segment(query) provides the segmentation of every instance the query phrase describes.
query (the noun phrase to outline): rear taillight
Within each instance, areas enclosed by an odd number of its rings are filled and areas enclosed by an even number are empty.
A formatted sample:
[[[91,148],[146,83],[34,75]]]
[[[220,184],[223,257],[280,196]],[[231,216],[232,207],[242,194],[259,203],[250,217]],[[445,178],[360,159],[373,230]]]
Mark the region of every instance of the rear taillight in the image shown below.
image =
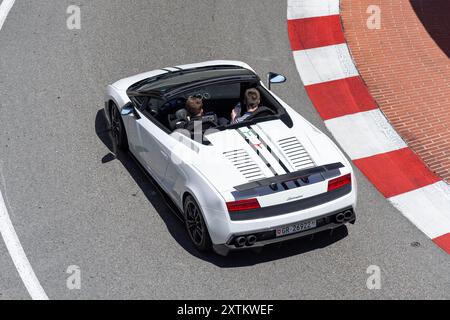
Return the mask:
[[[333,190],[338,189],[346,185],[351,184],[351,174],[347,174],[347,175],[339,177],[335,179],[330,180],[328,183],[328,192],[329,192]]]
[[[253,199],[248,199],[235,201],[231,202],[227,202],[226,204],[229,212],[245,211],[246,210],[259,209],[260,205],[257,199]]]

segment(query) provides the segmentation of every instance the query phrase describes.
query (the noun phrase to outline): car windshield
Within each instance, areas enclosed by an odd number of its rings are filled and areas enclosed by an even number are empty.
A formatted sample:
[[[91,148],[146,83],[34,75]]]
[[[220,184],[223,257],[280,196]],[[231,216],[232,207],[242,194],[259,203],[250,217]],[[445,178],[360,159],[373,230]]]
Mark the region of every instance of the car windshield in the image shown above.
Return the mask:
[[[250,123],[256,123],[278,118],[285,113],[284,109],[260,83],[243,81],[237,82],[230,82],[209,84],[195,87],[184,91],[166,100],[150,97],[143,103],[141,108],[149,114],[170,132],[180,129],[193,129],[192,124],[193,118],[197,121],[203,121],[204,127],[206,129],[213,127],[220,130],[248,125]],[[249,89],[259,91],[261,96],[260,106],[253,113],[248,112],[244,96]],[[195,116],[189,113],[187,103],[189,99],[196,99],[200,101],[199,116]],[[240,120],[234,122],[233,111],[240,109],[240,114],[234,117]]]
[[[220,68],[207,68],[184,71],[173,72],[161,76],[156,79],[149,79],[140,84],[136,87],[133,87],[132,90],[140,93],[151,92],[157,92],[162,95],[175,89],[184,86],[194,83],[215,79],[227,78],[230,77],[251,76],[255,76],[252,72],[246,69],[237,67],[224,67]]]
[[[233,129],[275,119],[280,119],[288,126],[292,126],[292,121],[284,108],[262,84],[259,78],[250,71],[241,69],[229,69],[225,70],[209,70],[202,72],[202,81],[198,82],[199,76],[195,77],[191,74],[183,74],[173,78],[159,80],[145,88],[168,88],[177,85],[182,86],[166,95],[162,95],[155,91],[145,92],[129,92],[131,99],[139,110],[143,112],[148,118],[168,133],[181,129],[193,132],[201,128],[203,132],[211,128],[219,130]],[[249,90],[257,91],[259,95],[259,106],[249,109],[246,103],[246,95]],[[188,108],[188,103],[192,98],[198,101],[193,104],[198,104],[198,109],[195,114]],[[236,77],[236,70],[242,71],[243,77]],[[192,81],[193,85],[187,85],[185,81]],[[217,78],[216,74],[220,74],[222,78]],[[210,81],[204,80],[211,77]]]

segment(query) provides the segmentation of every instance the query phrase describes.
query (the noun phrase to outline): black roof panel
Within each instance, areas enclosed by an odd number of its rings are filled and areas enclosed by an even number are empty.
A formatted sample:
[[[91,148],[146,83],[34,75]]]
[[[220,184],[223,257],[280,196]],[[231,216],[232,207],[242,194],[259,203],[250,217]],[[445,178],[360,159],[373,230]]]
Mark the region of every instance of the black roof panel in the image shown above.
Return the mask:
[[[187,85],[210,80],[217,80],[224,78],[246,76],[256,76],[253,72],[247,69],[236,66],[215,66],[211,67],[205,67],[193,69],[170,72],[156,77],[146,79],[131,86],[128,90],[129,93],[133,92],[135,94],[144,94],[151,93],[162,96],[173,90]]]

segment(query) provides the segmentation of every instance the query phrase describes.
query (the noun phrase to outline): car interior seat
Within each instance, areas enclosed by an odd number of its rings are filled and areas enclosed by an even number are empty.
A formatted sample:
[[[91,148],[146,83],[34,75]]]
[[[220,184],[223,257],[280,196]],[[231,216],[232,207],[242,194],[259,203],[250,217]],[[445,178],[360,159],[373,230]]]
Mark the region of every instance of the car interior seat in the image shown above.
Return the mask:
[[[188,112],[186,109],[182,108],[177,111],[173,114],[169,114],[168,119],[170,127],[173,130],[179,129],[184,127],[189,121],[188,116]]]

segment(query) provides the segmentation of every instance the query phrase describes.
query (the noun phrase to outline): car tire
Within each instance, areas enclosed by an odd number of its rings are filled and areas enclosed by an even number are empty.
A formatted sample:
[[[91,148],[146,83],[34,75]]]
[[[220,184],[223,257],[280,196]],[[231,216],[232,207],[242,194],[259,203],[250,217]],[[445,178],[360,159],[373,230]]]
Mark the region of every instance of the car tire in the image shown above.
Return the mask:
[[[211,250],[212,244],[211,239],[205,222],[200,208],[194,198],[190,195],[186,197],[184,204],[184,217],[186,229],[188,233],[189,237],[191,241],[199,251],[204,252]]]
[[[115,147],[119,150],[124,151],[128,150],[128,142],[124,124],[119,109],[114,103],[111,108],[111,133],[112,141]]]

